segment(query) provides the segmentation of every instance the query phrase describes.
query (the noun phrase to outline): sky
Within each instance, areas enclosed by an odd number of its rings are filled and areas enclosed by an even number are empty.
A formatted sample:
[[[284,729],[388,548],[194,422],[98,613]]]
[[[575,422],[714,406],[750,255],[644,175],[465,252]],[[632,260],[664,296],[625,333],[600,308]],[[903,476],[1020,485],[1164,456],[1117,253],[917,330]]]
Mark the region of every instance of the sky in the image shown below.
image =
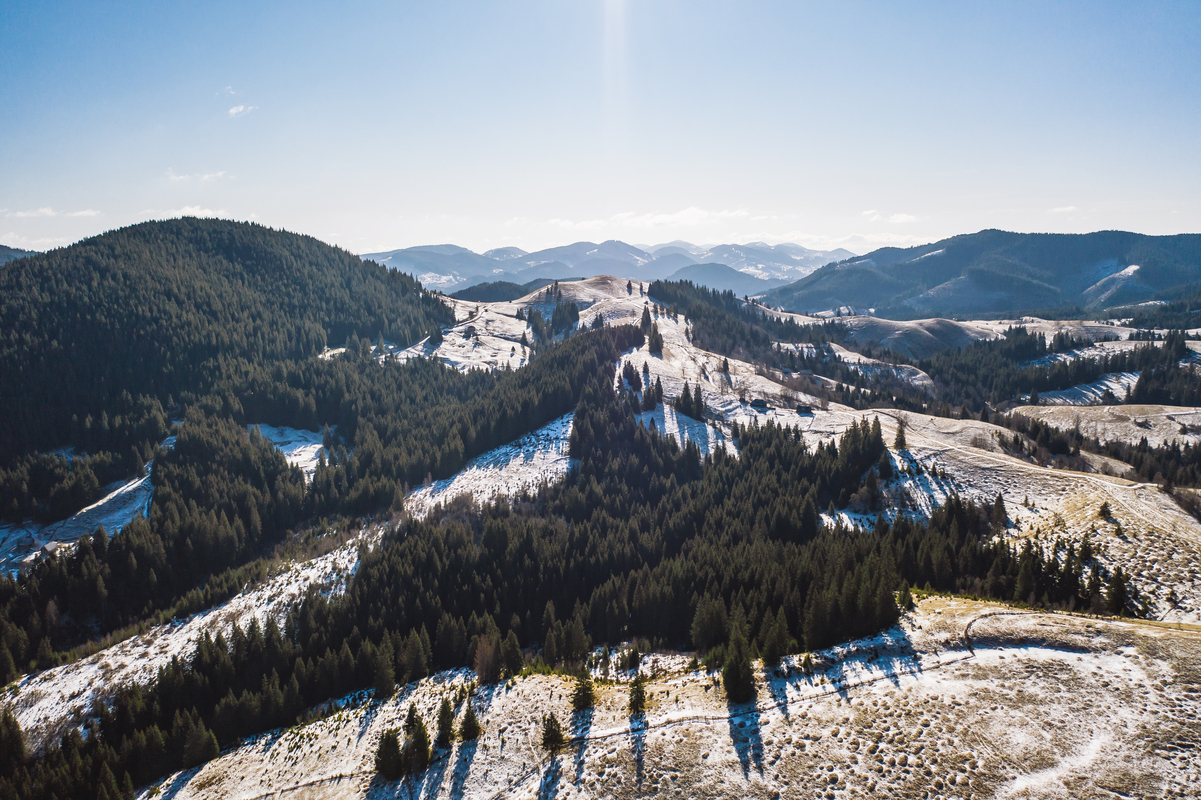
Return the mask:
[[[236,3],[93,2],[0,4],[0,244],[41,251],[144,220],[190,215],[246,220],[308,234],[358,253],[451,242],[479,251],[510,245],[529,250],[584,240],[796,243],[818,249],[913,245],[979,229],[1068,232],[1119,229],[1155,234],[1201,231],[1201,3],[963,3],[749,2],[580,0],[536,2]]]

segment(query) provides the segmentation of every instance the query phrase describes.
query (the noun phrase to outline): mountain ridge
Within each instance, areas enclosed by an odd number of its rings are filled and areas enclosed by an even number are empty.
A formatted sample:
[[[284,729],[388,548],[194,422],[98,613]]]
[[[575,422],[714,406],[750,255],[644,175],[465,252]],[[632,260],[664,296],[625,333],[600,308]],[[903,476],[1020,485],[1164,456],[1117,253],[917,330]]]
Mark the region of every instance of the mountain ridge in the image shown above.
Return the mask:
[[[909,248],[887,247],[828,265],[795,282],[769,291],[764,300],[771,305],[802,312],[848,306],[877,309],[877,314],[901,317],[998,313],[1065,306],[1094,307],[1142,302],[1169,290],[1201,280],[1201,233],[1153,236],[1121,231],[1104,231],[1085,234],[1027,234],[988,229]]]

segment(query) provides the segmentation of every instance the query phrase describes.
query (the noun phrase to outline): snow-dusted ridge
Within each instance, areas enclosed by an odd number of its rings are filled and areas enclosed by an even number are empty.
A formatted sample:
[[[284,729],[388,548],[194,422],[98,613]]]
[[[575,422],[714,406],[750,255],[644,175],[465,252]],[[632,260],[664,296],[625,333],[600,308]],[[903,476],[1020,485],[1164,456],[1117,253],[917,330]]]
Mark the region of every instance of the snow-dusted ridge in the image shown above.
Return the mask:
[[[933,598],[888,632],[815,654],[813,673],[802,671],[797,656],[786,659],[778,670],[759,671],[757,701],[743,705],[727,704],[715,673],[687,670],[687,655],[655,654],[643,660],[650,705],[645,715],[631,718],[626,709],[629,674],[600,685],[596,708],[581,715],[570,711],[570,678],[538,675],[480,690],[472,700],[485,728],[481,740],[441,750],[425,773],[390,785],[374,775],[372,760],[380,734],[401,724],[410,702],[431,726],[439,703],[473,677],[465,670],[442,673],[407,687],[382,705],[362,691],[345,699],[345,709],[326,719],[256,737],[201,768],[169,777],[157,790],[174,798],[262,798],[294,795],[340,798],[413,796],[427,798],[697,796],[808,796],[816,786],[840,798],[892,796],[1095,796],[1108,792],[1162,795],[1192,794],[1201,779],[1201,767],[1178,745],[1201,737],[1201,696],[1185,687],[1197,683],[1201,636],[1192,632],[1058,615],[1015,613],[997,605]],[[563,720],[574,738],[562,754],[551,757],[537,745],[539,717],[550,710]]]

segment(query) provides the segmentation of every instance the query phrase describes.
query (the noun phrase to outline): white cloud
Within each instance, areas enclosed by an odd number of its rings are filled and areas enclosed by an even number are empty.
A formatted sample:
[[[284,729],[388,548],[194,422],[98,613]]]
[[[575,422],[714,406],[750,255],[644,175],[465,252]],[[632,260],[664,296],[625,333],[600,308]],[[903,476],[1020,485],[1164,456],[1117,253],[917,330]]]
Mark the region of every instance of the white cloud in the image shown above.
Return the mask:
[[[0,235],[0,241],[8,246],[26,250],[42,251],[71,243],[74,239],[63,237],[37,238],[29,238],[15,232],[11,231]]]
[[[167,172],[167,176],[171,181],[176,182],[185,181],[193,179],[197,179],[203,182],[207,182],[221,178],[225,175],[225,171],[220,171],[212,173],[202,173],[178,175],[174,172],[172,168],[168,168]]]
[[[1078,210],[1075,206],[1070,205],[1068,206],[1058,207],[1050,209],[1050,213],[1069,213],[1074,212]]]
[[[242,116],[251,112],[252,111],[257,109],[257,106],[238,105],[229,109],[228,115],[232,118]]]
[[[878,219],[878,211],[874,209],[867,210],[862,212],[862,216],[870,218],[874,216]]]
[[[898,224],[912,222],[916,220],[916,217],[912,215],[903,213],[897,213],[888,217],[887,221],[894,224]]]
[[[92,209],[88,209],[72,212],[63,212],[56,210],[51,207],[43,207],[32,210],[20,211],[5,215],[20,218],[49,218],[62,216],[73,217],[92,217],[101,215],[102,212]]]

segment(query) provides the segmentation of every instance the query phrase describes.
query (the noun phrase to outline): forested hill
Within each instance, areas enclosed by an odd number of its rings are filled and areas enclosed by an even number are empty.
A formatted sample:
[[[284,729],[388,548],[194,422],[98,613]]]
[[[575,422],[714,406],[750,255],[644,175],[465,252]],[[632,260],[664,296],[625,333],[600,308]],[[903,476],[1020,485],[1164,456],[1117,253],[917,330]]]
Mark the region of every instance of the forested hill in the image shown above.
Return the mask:
[[[21,258],[34,254],[33,252],[7,246],[0,244],[0,265]]]
[[[113,231],[49,253],[30,256],[0,267],[0,405],[8,412],[0,431],[0,463],[29,451],[62,445],[80,437],[87,418],[107,428],[118,415],[127,424],[155,413],[153,407],[204,395],[234,369],[233,362],[253,364],[312,356],[328,345],[339,346],[352,334],[410,344],[452,318],[450,310],[412,279],[309,237],[248,223],[188,218],[146,223]]]
[[[912,248],[882,248],[871,253],[826,266],[803,279],[767,293],[766,303],[795,311],[816,311],[847,305],[858,308],[875,308],[878,315],[900,317],[1012,312],[1063,307],[1102,308],[1144,301],[1201,280],[1201,235],[1149,236],[1115,230],[1086,234],[1026,234],[987,229]]]

